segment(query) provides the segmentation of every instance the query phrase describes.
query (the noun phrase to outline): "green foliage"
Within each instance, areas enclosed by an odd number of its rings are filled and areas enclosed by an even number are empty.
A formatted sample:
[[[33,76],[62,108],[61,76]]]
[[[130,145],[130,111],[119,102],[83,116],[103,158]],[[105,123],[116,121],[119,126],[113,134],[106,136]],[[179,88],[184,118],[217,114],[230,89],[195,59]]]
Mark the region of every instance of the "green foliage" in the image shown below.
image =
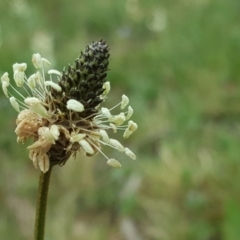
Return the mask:
[[[121,169],[110,169],[101,155],[93,159],[77,157],[75,161],[71,160],[62,168],[58,167],[54,169],[50,189],[48,215],[46,229],[46,239],[53,240],[78,239],[107,239],[194,240],[231,240],[240,239],[239,225],[240,219],[240,185],[239,141],[240,131],[240,46],[239,1],[235,0],[159,1],[155,0],[79,1],[75,0],[63,1],[48,1],[6,0],[0,2],[0,75],[6,71],[12,73],[12,63],[24,61],[28,63],[27,72],[31,74],[31,57],[33,52],[39,52],[53,63],[52,68],[61,69],[74,61],[86,44],[102,38],[110,44],[111,53],[109,78],[112,87],[107,104],[117,103],[123,93],[129,96],[131,105],[134,109],[134,120],[139,124],[139,130],[125,142],[137,155],[137,161],[126,160],[122,155],[112,151],[106,152],[108,156],[114,157],[123,163]],[[1,165],[0,174],[1,178],[0,189],[1,202],[0,239],[32,239],[34,211],[39,173],[32,165],[27,155],[26,145],[17,145],[14,133],[16,114],[4,96],[0,92],[1,125],[0,145]],[[123,224],[128,219],[128,228]]]

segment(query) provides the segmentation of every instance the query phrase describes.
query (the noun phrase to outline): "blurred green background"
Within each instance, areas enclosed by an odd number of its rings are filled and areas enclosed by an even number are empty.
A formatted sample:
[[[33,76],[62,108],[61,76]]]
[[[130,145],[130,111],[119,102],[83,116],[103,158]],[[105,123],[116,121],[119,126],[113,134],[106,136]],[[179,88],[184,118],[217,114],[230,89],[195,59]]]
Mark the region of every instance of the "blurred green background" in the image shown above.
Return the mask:
[[[83,158],[79,156],[76,160],[69,160],[64,167],[54,167],[50,189],[46,231],[46,240],[196,240],[240,240],[240,64],[240,0],[180,0],[176,1],[162,0],[105,0],[99,1],[83,0],[53,1],[1,0],[0,5],[0,75],[7,71],[12,74],[12,64],[16,62],[28,62],[28,68],[26,72],[29,76],[34,70],[31,64],[32,53],[38,52],[52,63],[51,67],[60,70],[69,63],[73,63],[75,59],[86,45],[102,38],[110,44],[111,54],[109,78],[112,88],[106,105],[111,106],[119,102],[123,93],[129,96],[131,105],[134,109],[133,120],[139,124],[139,130],[127,140],[121,142],[135,152],[138,158],[135,162],[113,150],[103,149],[109,157],[114,157],[122,163],[122,169],[113,169],[106,165],[106,160],[101,154],[94,158]],[[29,158],[25,145],[17,144],[14,130],[17,113],[13,110],[1,90],[0,98],[0,239],[32,240],[39,171],[35,170]]]

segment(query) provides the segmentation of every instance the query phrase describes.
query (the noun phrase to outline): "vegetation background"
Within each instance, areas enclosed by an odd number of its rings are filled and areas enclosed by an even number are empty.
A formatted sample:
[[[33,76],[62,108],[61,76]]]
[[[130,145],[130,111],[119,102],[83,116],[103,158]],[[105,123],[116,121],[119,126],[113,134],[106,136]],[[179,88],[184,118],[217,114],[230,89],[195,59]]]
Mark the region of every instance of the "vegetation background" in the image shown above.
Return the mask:
[[[1,0],[0,8],[0,75],[7,71],[12,74],[12,64],[16,62],[28,62],[27,74],[32,74],[31,55],[37,52],[52,62],[52,68],[62,70],[68,63],[72,63],[86,45],[103,37],[111,47],[111,57],[109,77],[112,87],[107,104],[119,102],[123,93],[130,97],[131,105],[135,110],[133,119],[139,124],[139,130],[124,143],[137,153],[138,159],[133,161],[114,151],[105,149],[106,153],[122,162],[122,169],[113,169],[106,165],[106,160],[100,155],[94,158],[83,158],[79,156],[76,160],[69,160],[64,167],[55,167],[52,177],[49,196],[46,231],[47,240],[174,240],[240,240],[240,56],[240,0],[180,0],[176,1],[162,0],[104,0],[100,1],[78,0],[41,1],[19,0]],[[28,156],[26,146],[16,144],[15,127],[16,112],[12,108],[1,91],[0,101],[0,239],[32,240],[39,171],[35,170]]]

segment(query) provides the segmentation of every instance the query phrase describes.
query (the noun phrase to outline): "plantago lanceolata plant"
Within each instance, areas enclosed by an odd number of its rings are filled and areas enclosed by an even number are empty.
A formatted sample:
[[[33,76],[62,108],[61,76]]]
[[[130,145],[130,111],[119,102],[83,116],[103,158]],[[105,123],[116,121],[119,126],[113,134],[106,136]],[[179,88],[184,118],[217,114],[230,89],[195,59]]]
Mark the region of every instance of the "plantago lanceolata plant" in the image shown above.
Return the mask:
[[[16,111],[19,112],[16,122],[17,126],[15,131],[17,135],[17,141],[24,143],[28,138],[33,139],[33,144],[27,147],[29,151],[29,156],[35,167],[42,171],[39,184],[39,192],[36,215],[35,230],[35,239],[44,239],[44,230],[47,196],[51,170],[54,165],[58,165],[63,166],[71,156],[75,157],[78,152],[85,156],[92,156],[100,152],[107,160],[107,164],[113,167],[121,167],[121,164],[116,159],[107,157],[102,150],[104,144],[126,154],[129,158],[136,159],[135,154],[129,149],[125,147],[117,140],[109,137],[108,133],[109,129],[115,133],[119,130],[123,130],[123,138],[128,138],[137,128],[137,124],[130,119],[134,111],[130,106],[125,110],[129,102],[128,96],[123,95],[121,102],[110,109],[99,106],[105,101],[110,90],[110,84],[107,80],[107,76],[109,61],[109,48],[105,41],[101,40],[88,45],[85,49],[75,61],[73,66],[69,66],[61,72],[54,70],[49,70],[45,76],[44,65],[50,65],[49,61],[42,57],[39,53],[33,54],[32,59],[33,64],[37,70],[32,76],[27,77],[25,73],[27,67],[27,63],[15,63],[13,66],[13,77],[16,87],[10,81],[8,73],[4,73],[1,79],[2,87],[5,96],[9,98],[10,102]],[[112,113],[119,107],[121,112],[117,114]],[[24,94],[17,89],[21,88],[26,92]]]

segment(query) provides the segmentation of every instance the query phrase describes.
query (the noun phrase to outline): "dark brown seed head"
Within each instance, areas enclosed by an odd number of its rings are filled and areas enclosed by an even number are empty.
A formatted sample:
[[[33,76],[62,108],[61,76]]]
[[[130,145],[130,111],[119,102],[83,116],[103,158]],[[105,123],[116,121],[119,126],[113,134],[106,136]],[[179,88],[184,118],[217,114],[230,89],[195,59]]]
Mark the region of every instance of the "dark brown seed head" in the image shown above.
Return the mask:
[[[75,118],[84,118],[88,117],[91,119],[92,114],[97,112],[96,108],[103,100],[101,97],[102,93],[104,92],[103,85],[106,81],[109,62],[109,48],[105,41],[101,40],[97,42],[94,42],[86,47],[85,49],[75,61],[74,66],[68,66],[67,70],[63,70],[61,81],[60,79],[59,85],[62,89],[61,93],[56,91],[57,90],[52,89],[52,99],[54,99],[54,109],[60,109],[64,113],[69,111],[66,108],[66,104],[69,99],[74,99],[82,103],[85,109],[83,112],[75,114]]]

